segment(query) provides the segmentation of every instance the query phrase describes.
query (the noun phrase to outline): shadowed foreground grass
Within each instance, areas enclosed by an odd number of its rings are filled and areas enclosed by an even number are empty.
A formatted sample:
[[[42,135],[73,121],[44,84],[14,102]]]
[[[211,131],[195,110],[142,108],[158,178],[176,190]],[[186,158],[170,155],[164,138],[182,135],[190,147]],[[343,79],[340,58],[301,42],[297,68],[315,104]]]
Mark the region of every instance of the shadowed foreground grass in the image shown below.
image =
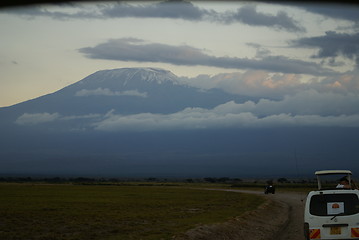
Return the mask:
[[[62,185],[18,184],[0,184],[0,239],[14,240],[35,239],[53,240],[62,239],[70,240],[79,239],[106,239],[110,240],[119,239],[129,240],[134,239],[152,240],[169,239],[174,235],[199,225],[225,221],[233,217],[238,216],[249,210],[253,210],[265,200],[258,196],[229,192],[200,190],[170,187],[146,186],[101,186],[91,185],[87,186],[66,184]]]

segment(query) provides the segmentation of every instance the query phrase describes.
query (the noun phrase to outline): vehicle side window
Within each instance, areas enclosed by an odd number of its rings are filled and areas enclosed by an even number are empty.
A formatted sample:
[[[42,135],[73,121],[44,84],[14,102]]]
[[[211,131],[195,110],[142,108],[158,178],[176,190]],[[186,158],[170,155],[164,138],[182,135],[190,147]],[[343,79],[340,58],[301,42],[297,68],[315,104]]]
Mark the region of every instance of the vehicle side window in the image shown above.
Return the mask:
[[[310,214],[318,216],[328,216],[340,214],[341,215],[351,215],[359,213],[359,200],[357,194],[318,194],[320,195],[315,195],[311,197],[310,204]]]

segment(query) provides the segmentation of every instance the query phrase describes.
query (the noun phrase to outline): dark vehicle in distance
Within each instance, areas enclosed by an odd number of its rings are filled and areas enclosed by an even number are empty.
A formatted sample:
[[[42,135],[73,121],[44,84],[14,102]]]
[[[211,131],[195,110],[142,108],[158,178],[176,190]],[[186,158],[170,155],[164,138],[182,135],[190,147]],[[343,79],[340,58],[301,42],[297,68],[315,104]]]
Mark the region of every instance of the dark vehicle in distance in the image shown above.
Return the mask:
[[[267,194],[271,193],[274,194],[275,194],[275,187],[272,185],[267,185],[265,188],[265,189],[264,193]]]

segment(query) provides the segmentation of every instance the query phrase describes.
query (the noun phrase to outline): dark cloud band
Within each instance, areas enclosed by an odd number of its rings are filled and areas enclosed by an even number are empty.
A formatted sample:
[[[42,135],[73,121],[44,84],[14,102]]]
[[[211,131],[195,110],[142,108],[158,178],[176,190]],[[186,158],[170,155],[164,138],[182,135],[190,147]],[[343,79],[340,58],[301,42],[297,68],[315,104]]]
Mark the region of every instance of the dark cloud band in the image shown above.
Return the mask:
[[[347,5],[343,7],[339,1],[337,4],[333,3],[332,4],[328,3],[324,4],[296,4],[292,3],[289,5],[293,6],[296,6],[305,10],[312,13],[321,15],[327,17],[341,20],[345,20],[353,22],[357,24],[359,23],[358,7],[357,3],[352,5]]]
[[[189,2],[183,1],[167,1],[159,3],[142,5],[136,5],[120,2],[121,3],[100,5],[94,9],[86,10],[79,5],[74,5],[71,7],[78,10],[74,13],[70,13],[63,11],[49,11],[48,9],[39,7],[24,8],[8,12],[29,17],[35,17],[40,16],[63,20],[68,19],[86,19],[97,18],[101,19],[116,18],[125,18],[129,17],[136,18],[149,18],[180,19],[188,21],[207,21],[222,24],[227,24],[240,23],[252,26],[257,26],[268,27],[291,32],[302,32],[306,30],[296,21],[290,17],[285,12],[280,11],[275,15],[266,14],[258,12],[255,5],[247,5],[232,11],[228,11],[224,13],[220,13],[213,10],[207,10],[196,6]]]
[[[311,57],[318,58],[335,58],[339,56],[342,56],[351,60],[355,60],[358,67],[359,65],[359,33],[353,34],[342,33],[338,33],[333,31],[328,31],[325,35],[316,37],[302,38],[291,42],[294,46],[301,47],[318,48],[319,52]]]
[[[94,47],[88,47],[79,49],[79,51],[89,58],[98,59],[116,60],[121,61],[150,62],[155,62],[168,63],[176,65],[194,66],[198,65],[234,69],[248,69],[265,70],[274,72],[319,75],[327,75],[333,73],[328,69],[326,69],[315,63],[291,59],[281,56],[268,56],[259,60],[255,59],[228,57],[218,57],[205,54],[203,50],[189,46],[174,46],[157,43],[147,43],[142,40],[130,38],[114,39],[98,45]]]
[[[241,23],[253,26],[262,26],[273,27],[282,30],[293,32],[305,32],[305,29],[296,21],[288,16],[284,11],[280,11],[275,15],[270,15],[262,13],[257,12],[255,5],[248,5],[240,8],[236,11],[228,12],[222,16],[222,20],[227,23],[241,22]]]

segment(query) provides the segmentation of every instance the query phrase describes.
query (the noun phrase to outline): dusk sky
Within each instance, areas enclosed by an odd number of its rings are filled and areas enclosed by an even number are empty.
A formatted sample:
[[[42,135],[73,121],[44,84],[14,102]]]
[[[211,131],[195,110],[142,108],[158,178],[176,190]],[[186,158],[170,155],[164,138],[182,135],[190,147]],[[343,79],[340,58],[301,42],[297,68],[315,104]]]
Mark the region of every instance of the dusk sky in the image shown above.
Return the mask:
[[[176,75],[196,79],[187,79],[191,84],[205,88],[218,87],[234,93],[243,93],[257,97],[281,99],[285,96],[300,98],[297,94],[317,95],[317,99],[338,98],[351,104],[357,104],[359,83],[358,67],[359,61],[359,6],[343,5],[286,5],[239,2],[184,2],[176,3],[154,2],[132,2],[96,2],[89,4],[74,3],[58,5],[47,5],[0,9],[0,31],[1,35],[0,56],[0,106],[8,106],[46,94],[51,93],[79,80],[98,70],[128,67],[157,67],[167,69]],[[211,75],[210,81],[206,78],[196,77],[202,74]],[[350,114],[358,114],[357,110],[351,109]]]
[[[223,2],[135,2],[124,2],[112,2],[72,3],[0,9],[0,108],[1,132],[0,167],[4,173],[102,174],[129,175],[180,175],[192,168],[192,175],[237,175],[257,172],[257,166],[263,166],[261,170],[272,169],[268,174],[293,172],[293,156],[297,152],[300,165],[309,173],[318,168],[346,168],[358,171],[359,90],[359,5],[298,4],[293,2],[287,5],[235,1]],[[12,105],[35,98],[35,100],[13,106]]]

